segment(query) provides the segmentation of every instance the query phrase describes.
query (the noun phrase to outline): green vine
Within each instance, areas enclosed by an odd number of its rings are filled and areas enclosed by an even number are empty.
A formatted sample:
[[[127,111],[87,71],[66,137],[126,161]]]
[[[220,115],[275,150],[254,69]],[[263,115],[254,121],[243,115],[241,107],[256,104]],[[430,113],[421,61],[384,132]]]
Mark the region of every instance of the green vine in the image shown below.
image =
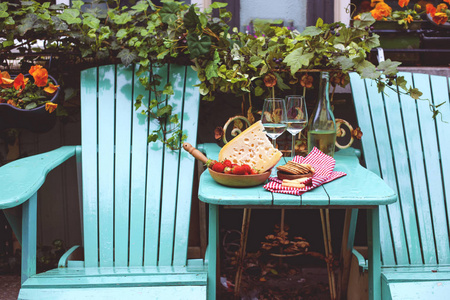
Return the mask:
[[[120,0],[106,1],[94,0],[90,6],[81,1],[72,1],[72,7],[32,1],[22,1],[20,5],[6,2],[0,3],[0,57],[6,56],[14,51],[24,53],[64,53],[95,64],[119,61],[125,65],[139,64],[138,76],[148,72],[149,77],[141,77],[140,82],[156,97],[149,101],[148,107],[142,107],[142,94],[135,99],[135,107],[150,118],[159,121],[160,127],[149,135],[148,142],[161,141],[172,149],[178,149],[185,138],[181,132],[177,115],[172,113],[172,108],[164,99],[173,93],[171,83],[161,88],[159,75],[153,73],[153,66],[169,63],[191,65],[196,71],[201,82],[199,88],[204,100],[214,100],[216,92],[232,93],[238,96],[253,95],[257,97],[263,97],[269,94],[272,86],[275,94],[292,89],[303,88],[302,77],[305,72],[328,70],[340,75],[336,84],[344,85],[348,83],[348,72],[355,71],[362,77],[376,80],[381,93],[386,86],[397,85],[407,94],[416,99],[420,98],[421,92],[410,87],[402,77],[396,77],[398,63],[388,60],[378,65],[373,64],[366,58],[371,49],[379,45],[378,36],[369,30],[375,19],[369,14],[363,14],[350,28],[339,22],[326,25],[320,18],[315,26],[308,27],[302,32],[261,22],[254,35],[239,32],[236,28],[230,29],[226,22],[231,18],[231,13],[225,9],[226,4],[215,2],[202,13],[196,6],[168,0],[162,1],[162,6],[157,6],[148,0],[139,0],[132,7],[122,6]],[[44,47],[38,47],[37,40],[44,41]],[[100,9],[97,4],[106,4],[106,9]],[[218,11],[218,17],[213,17],[212,10]]]

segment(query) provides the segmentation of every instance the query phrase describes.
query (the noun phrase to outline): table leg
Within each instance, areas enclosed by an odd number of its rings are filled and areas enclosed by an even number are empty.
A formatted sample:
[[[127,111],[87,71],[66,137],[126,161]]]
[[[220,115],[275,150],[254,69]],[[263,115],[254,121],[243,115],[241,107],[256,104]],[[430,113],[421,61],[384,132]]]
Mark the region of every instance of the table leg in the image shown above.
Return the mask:
[[[320,213],[322,225],[323,236],[324,242],[325,256],[327,259],[326,264],[327,262],[327,268],[329,284],[330,292],[330,298],[333,300],[336,300],[335,279],[333,267],[333,262],[329,260],[333,255],[332,247],[331,242],[331,235],[329,215],[329,209],[320,209]],[[325,212],[325,218],[324,215],[324,210]]]
[[[340,261],[339,283],[338,285],[339,291],[338,295],[338,299],[347,299],[347,291],[351,264],[352,254],[357,223],[358,209],[346,209],[345,216],[341,248]]]
[[[218,206],[213,204],[209,204],[209,216],[208,249],[208,297],[206,297],[210,300],[216,300],[217,275],[217,265],[218,261],[217,256],[218,247],[219,227],[219,211]]]
[[[369,293],[369,300],[376,300],[381,299],[381,265],[380,242],[379,212],[379,206],[368,211],[368,257]]]
[[[246,246],[248,237],[248,233],[250,222],[251,213],[251,209],[245,208],[244,207],[243,214],[243,218],[242,223],[240,243],[240,247],[238,256],[237,261],[237,270],[235,280],[235,297],[239,297],[241,279],[242,275],[243,267],[243,263],[246,253]]]

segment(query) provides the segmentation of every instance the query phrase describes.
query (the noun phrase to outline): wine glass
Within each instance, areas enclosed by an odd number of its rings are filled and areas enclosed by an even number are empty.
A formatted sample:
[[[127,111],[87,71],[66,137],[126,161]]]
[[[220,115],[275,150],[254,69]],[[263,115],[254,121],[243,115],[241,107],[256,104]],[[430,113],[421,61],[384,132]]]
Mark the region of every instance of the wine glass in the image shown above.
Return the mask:
[[[295,139],[298,134],[305,128],[308,121],[308,117],[305,99],[305,97],[297,95],[290,95],[286,97],[287,121],[286,120],[287,126],[287,130],[292,136],[291,156],[294,157],[295,155]]]
[[[276,148],[276,138],[281,135],[285,131],[287,126],[286,121],[287,121],[286,114],[286,108],[284,99],[280,98],[268,98],[264,100],[261,121],[265,129],[266,134],[270,137],[275,148]]]

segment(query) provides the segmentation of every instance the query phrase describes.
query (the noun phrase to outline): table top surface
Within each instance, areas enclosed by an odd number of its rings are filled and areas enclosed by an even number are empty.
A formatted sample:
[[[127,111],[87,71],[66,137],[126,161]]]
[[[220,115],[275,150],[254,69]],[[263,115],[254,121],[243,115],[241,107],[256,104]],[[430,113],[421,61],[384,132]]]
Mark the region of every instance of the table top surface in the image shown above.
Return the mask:
[[[234,206],[276,207],[280,206],[284,207],[288,206],[302,208],[313,207],[332,207],[353,208],[358,207],[362,208],[388,204],[395,202],[397,199],[395,192],[377,175],[361,166],[353,148],[337,151],[334,157],[336,161],[334,171],[341,171],[346,173],[347,175],[318,187],[299,196],[279,193],[275,193],[265,190],[262,185],[245,188],[234,188],[221,185],[214,181],[208,172],[203,172],[200,178],[199,189],[198,195],[200,200],[207,203],[219,205]],[[214,144],[205,144],[204,147],[209,158],[213,159],[217,159],[220,148]],[[285,164],[290,158],[283,157],[278,164]]]

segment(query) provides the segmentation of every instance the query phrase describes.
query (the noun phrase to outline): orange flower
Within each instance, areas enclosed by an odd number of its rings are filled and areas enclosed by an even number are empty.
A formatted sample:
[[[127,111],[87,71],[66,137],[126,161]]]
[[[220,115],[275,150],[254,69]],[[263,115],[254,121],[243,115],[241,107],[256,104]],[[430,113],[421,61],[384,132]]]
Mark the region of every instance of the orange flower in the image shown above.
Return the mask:
[[[5,71],[0,73],[0,86],[3,88],[8,88],[13,86],[13,84],[14,80],[11,79],[9,73]]]
[[[431,17],[435,17],[434,16],[436,12],[436,7],[434,7],[434,5],[430,3],[426,5],[426,13],[431,15]]]
[[[47,102],[45,105],[45,109],[47,112],[48,110],[50,114],[51,113],[57,108],[58,104],[50,102]]]
[[[305,73],[301,78],[300,83],[302,87],[311,88],[313,83],[313,77]]]
[[[446,23],[448,19],[448,17],[446,13],[442,12],[436,12],[434,16],[433,15],[433,20],[436,24],[441,25]]]
[[[444,11],[448,9],[448,6],[446,4],[442,3],[440,4],[436,7],[436,12],[446,12]]]
[[[48,93],[49,94],[53,94],[58,90],[59,86],[60,85],[56,85],[56,86],[51,83],[50,82],[48,86],[44,88],[44,91]]]
[[[263,80],[267,88],[268,87],[272,87],[276,85],[277,81],[277,79],[275,75],[271,73],[265,76]]]
[[[378,21],[381,20],[382,20],[383,17],[382,16],[378,10],[374,9],[370,11],[372,15],[373,18]]]
[[[360,20],[361,19],[361,15],[357,15],[352,19],[356,20]]]
[[[14,80],[13,84],[15,89],[17,90],[22,89],[24,89],[26,84],[24,76],[21,72]]]
[[[398,4],[400,7],[404,7],[408,5],[409,4],[409,0],[399,0],[398,3]]]
[[[7,104],[9,104],[15,107],[17,107],[17,105],[15,101],[11,99],[7,101]]]
[[[445,2],[450,4],[450,0],[442,0]]]
[[[371,7],[375,7],[378,3],[384,2],[384,0],[371,0]]]
[[[31,67],[29,71],[29,74],[32,75],[38,70],[44,68],[40,65],[35,65]]]
[[[383,17],[387,17],[391,15],[392,9],[390,6],[383,2],[382,3],[378,3],[375,7],[376,11],[377,9]]]
[[[36,70],[34,70],[32,75],[35,81],[36,86],[40,87],[44,87],[47,85],[48,77],[48,73],[46,69],[44,68],[40,68]],[[31,72],[31,69],[30,70]]]
[[[410,15],[408,15],[406,19],[405,17],[405,21],[408,23],[412,22],[414,20],[412,16]]]

